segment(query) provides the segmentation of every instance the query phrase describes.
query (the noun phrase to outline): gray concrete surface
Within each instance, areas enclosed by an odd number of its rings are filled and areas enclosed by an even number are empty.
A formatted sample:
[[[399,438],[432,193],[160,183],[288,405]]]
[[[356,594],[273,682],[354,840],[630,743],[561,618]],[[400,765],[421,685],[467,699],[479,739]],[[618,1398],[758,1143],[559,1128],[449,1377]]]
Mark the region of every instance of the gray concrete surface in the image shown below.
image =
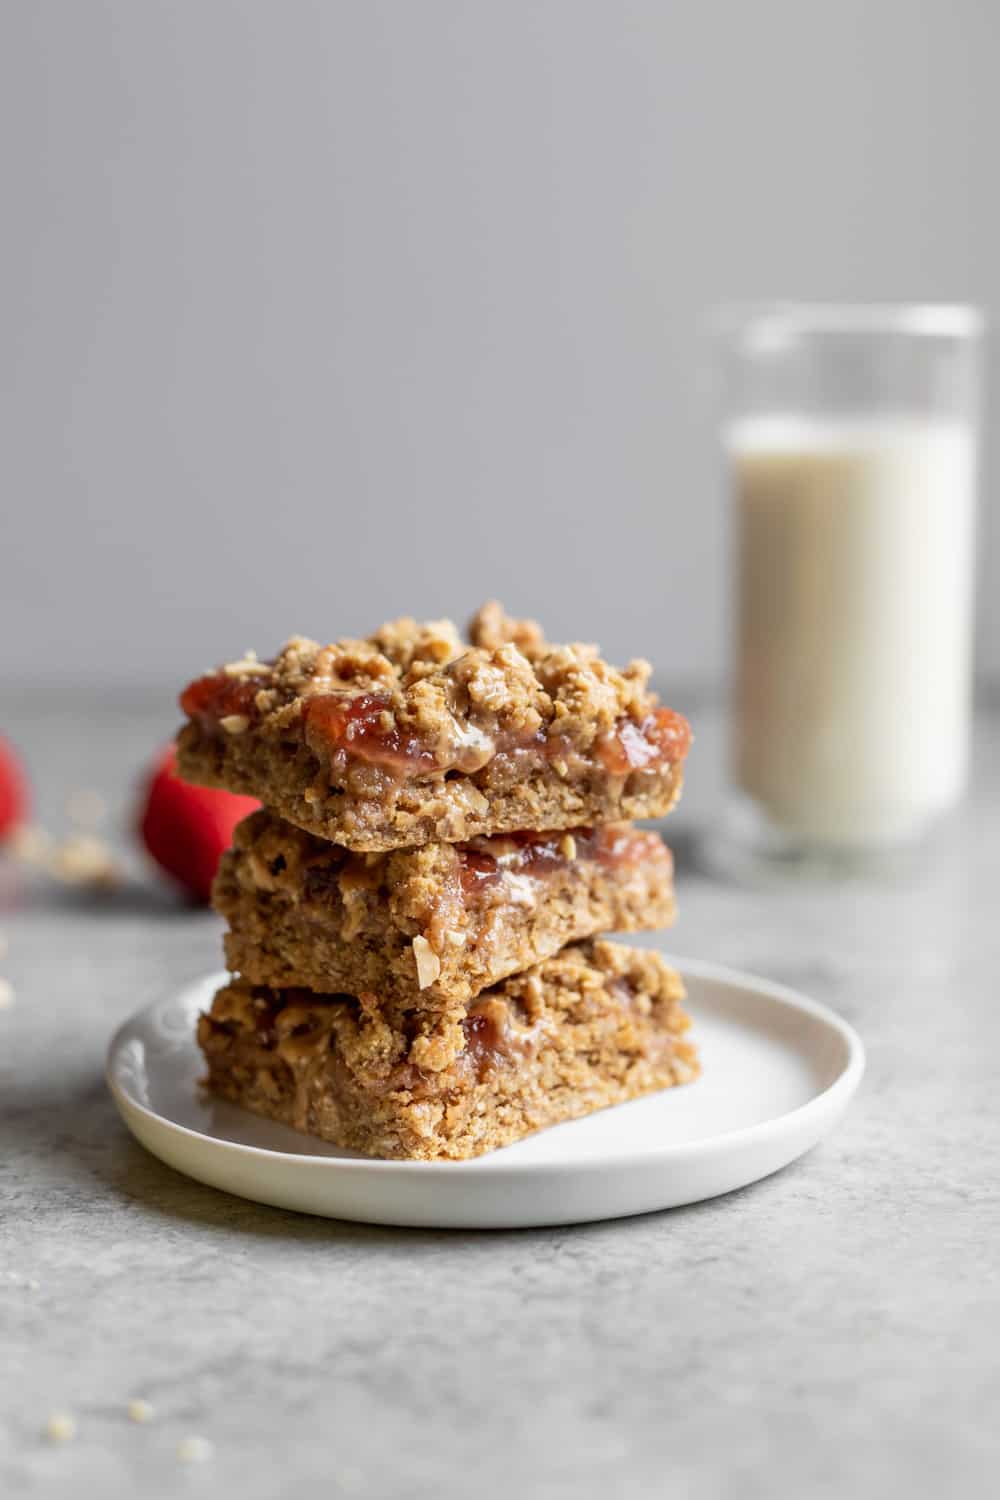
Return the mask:
[[[400,1231],[313,1220],[239,1201],[185,1180],[143,1153],[119,1124],[101,1077],[110,1031],[139,1003],[219,963],[219,923],[185,909],[145,874],[106,900],[51,888],[0,866],[0,929],[10,942],[0,968],[16,988],[16,1004],[0,1016],[0,1492],[5,1496],[239,1496],[249,1500],[352,1493],[387,1500],[731,1496],[757,1500],[988,1495],[1000,1450],[996,1423],[1000,1332],[997,1091],[1000,853],[1000,721],[981,724],[976,798],[936,848],[893,877],[775,891],[721,885],[698,871],[693,833],[717,804],[717,721],[696,712],[701,760],[674,828],[681,871],[676,947],[795,984],[838,1008],[864,1033],[870,1070],[855,1108],[832,1140],[792,1168],[746,1191],[685,1210],[577,1229],[487,1234]],[[41,816],[54,826],[69,788],[96,784],[124,817],[133,775],[173,715],[111,702],[87,712],[65,703],[5,706],[5,724],[28,752],[41,792]],[[40,1432],[53,1410],[76,1415],[76,1440],[56,1448]],[[208,1463],[182,1466],[175,1449],[191,1433],[214,1444]],[[152,1423],[130,1424],[124,1407],[138,1396],[156,1407]]]

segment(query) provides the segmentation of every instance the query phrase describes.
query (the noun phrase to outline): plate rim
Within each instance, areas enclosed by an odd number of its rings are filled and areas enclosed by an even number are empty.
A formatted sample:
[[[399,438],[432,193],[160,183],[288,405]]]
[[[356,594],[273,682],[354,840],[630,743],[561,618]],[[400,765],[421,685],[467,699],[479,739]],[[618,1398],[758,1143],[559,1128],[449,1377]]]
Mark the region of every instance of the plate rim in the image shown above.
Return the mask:
[[[227,1152],[310,1170],[451,1177],[458,1171],[476,1172],[489,1160],[504,1163],[490,1168],[491,1173],[510,1177],[556,1175],[564,1178],[593,1171],[596,1166],[612,1162],[617,1170],[630,1171],[654,1159],[667,1165],[671,1160],[690,1161],[722,1150],[738,1149],[769,1138],[850,1101],[862,1081],[866,1065],[865,1047],[856,1029],[828,1005],[804,995],[793,987],[707,960],[690,959],[670,953],[669,961],[682,975],[752,990],[823,1023],[837,1035],[846,1048],[845,1064],[833,1080],[804,1103],[768,1119],[687,1142],[666,1142],[614,1156],[597,1151],[570,1162],[551,1161],[503,1161],[502,1151],[460,1161],[415,1161],[360,1157],[339,1157],[286,1151],[210,1135],[169,1118],[131,1095],[113,1075],[113,1064],[125,1033],[141,1016],[163,1003],[161,998],[146,1002],[116,1027],[108,1045],[104,1071],[105,1081],[121,1115],[128,1109],[142,1115],[155,1127]],[[191,980],[174,991],[175,998],[225,977],[225,971],[213,971]]]

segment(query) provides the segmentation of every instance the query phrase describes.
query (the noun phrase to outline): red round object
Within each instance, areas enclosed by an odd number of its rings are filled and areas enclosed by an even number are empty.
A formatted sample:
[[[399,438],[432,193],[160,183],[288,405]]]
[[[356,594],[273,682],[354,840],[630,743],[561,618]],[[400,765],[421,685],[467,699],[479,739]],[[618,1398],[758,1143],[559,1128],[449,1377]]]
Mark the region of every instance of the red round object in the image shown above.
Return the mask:
[[[9,835],[14,829],[28,820],[31,799],[28,780],[20,761],[9,741],[0,735],[0,841]]]
[[[200,902],[207,903],[221,854],[229,847],[236,824],[261,805],[257,800],[216,789],[191,785],[178,777],[175,767],[175,749],[171,744],[160,756],[149,782],[139,821],[139,830],[146,848],[158,865]]]

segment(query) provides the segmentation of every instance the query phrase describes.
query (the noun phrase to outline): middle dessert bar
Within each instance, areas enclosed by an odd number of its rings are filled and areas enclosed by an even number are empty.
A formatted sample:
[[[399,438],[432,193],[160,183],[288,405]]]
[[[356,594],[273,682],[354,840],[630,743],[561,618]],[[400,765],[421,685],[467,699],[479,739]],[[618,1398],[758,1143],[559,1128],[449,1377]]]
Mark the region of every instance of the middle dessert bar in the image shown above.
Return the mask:
[[[454,845],[437,843],[385,854],[356,855],[303,832],[267,811],[259,811],[240,823],[214,883],[213,904],[230,924],[225,940],[228,965],[253,984],[304,988],[322,993],[375,994],[398,1010],[446,1011],[463,1004],[487,987],[554,954],[566,945],[605,931],[635,931],[669,926],[674,916],[672,857],[658,834],[623,824],[546,834],[505,835]]]

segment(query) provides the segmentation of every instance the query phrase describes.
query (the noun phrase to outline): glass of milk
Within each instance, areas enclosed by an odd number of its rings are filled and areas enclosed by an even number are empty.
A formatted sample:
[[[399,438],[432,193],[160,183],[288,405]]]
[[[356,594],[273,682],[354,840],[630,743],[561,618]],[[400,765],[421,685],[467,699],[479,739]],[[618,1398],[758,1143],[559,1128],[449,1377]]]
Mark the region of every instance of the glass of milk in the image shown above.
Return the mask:
[[[746,846],[776,857],[852,856],[910,845],[959,800],[966,785],[971,713],[971,651],[981,318],[970,306],[788,306],[762,308],[739,319],[727,338],[727,412],[723,426],[724,459],[735,519],[736,596],[732,764],[740,799],[739,826]]]

